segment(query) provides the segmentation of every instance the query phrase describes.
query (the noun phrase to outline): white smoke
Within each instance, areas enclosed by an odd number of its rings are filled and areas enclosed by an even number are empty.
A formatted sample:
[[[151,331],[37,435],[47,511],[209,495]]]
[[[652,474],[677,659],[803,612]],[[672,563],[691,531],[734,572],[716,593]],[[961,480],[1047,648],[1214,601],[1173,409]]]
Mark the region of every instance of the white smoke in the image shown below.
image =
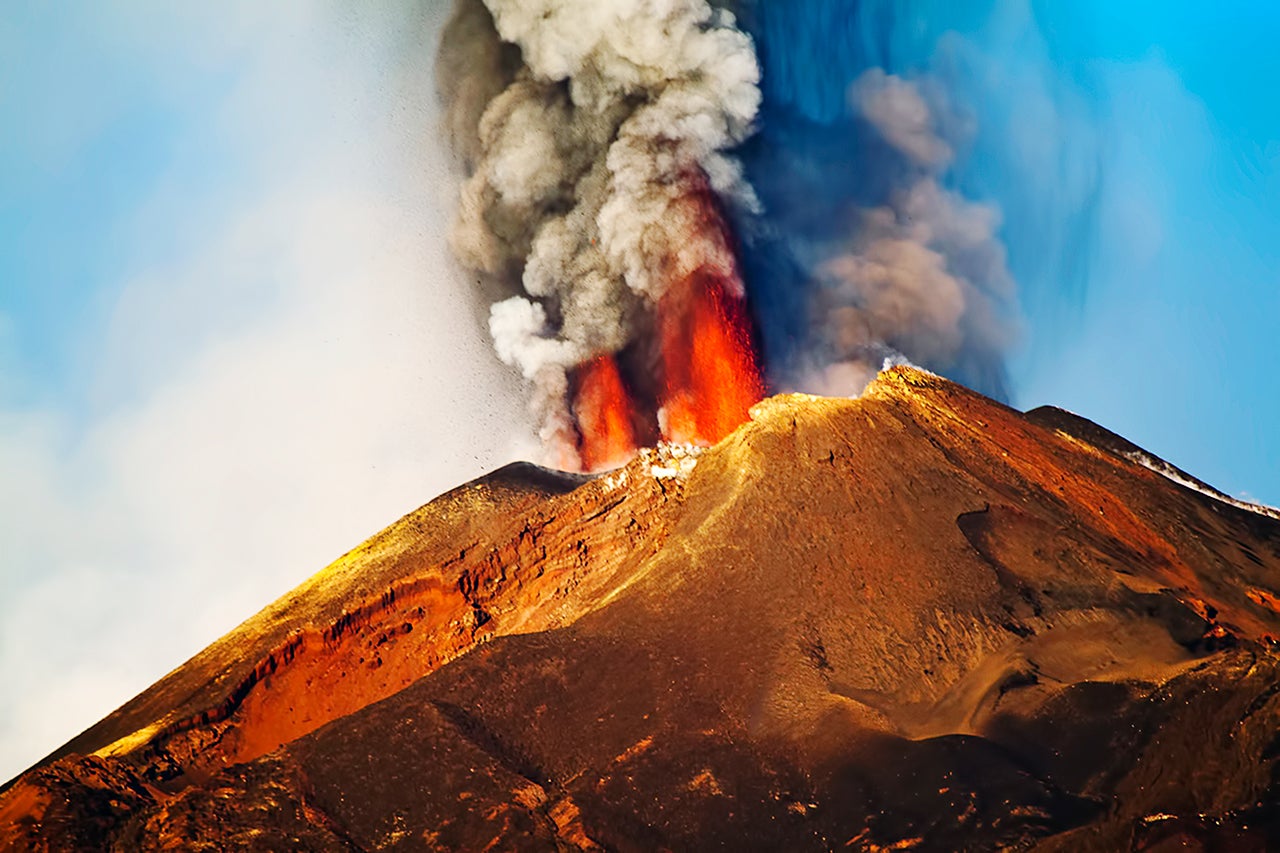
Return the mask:
[[[494,305],[489,326],[500,358],[518,368],[535,387],[534,407],[552,441],[573,429],[565,401],[568,370],[597,354],[617,352],[635,340],[668,283],[704,268],[732,280],[736,262],[721,234],[705,236],[706,192],[751,211],[759,207],[737,164],[724,152],[750,135],[760,100],[755,50],[730,13],[696,0],[489,0],[461,0],[441,48],[440,77],[456,147],[469,169],[451,242],[461,263],[508,288],[509,297]],[[504,44],[518,49],[518,63],[503,53]],[[464,57],[473,55],[480,61],[468,69]]]
[[[814,272],[820,284],[813,311],[821,342],[813,357],[815,366],[803,384],[830,393],[858,394],[888,353],[946,370],[963,358],[995,360],[1016,337],[1011,315],[1016,296],[1014,281],[1007,268],[1005,250],[998,237],[1000,217],[996,208],[968,201],[941,183],[954,158],[953,147],[939,135],[937,114],[918,84],[873,68],[859,77],[850,89],[850,104],[907,163],[906,178],[882,206],[855,211],[851,239],[844,247],[819,249]]]

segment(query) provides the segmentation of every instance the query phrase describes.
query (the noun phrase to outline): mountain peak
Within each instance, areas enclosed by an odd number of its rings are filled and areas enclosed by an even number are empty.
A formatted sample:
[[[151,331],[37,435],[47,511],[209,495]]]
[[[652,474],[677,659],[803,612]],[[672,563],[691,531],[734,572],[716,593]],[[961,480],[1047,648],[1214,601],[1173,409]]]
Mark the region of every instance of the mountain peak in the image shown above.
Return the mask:
[[[517,464],[458,488],[398,521],[211,646],[12,784],[0,798],[0,838],[15,846],[160,846],[198,837],[264,849],[480,849],[486,846],[559,849],[830,849],[1140,846],[1172,839],[1264,845],[1277,829],[1271,777],[1280,690],[1273,640],[1280,635],[1280,523],[1181,486],[1064,421],[1024,415],[929,373],[902,366],[883,371],[858,400],[781,394],[753,407],[750,421],[710,449],[672,445],[644,451],[626,467],[590,479]]]

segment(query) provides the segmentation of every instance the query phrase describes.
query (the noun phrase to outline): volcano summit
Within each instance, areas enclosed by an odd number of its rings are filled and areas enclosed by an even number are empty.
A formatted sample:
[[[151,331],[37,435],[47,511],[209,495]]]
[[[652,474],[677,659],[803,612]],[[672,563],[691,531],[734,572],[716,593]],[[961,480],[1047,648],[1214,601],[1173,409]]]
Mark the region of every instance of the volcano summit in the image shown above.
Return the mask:
[[[0,845],[7,849],[635,850],[772,849],[1265,849],[1280,842],[1276,757],[1280,757],[1280,519],[1153,470],[1159,463],[1093,423],[1053,408],[1021,414],[928,373],[897,367],[881,374],[859,400],[777,396],[754,407],[752,420],[709,450],[647,450],[624,468],[592,478],[517,464],[456,489],[400,520],[270,606],[16,780],[0,794]]]

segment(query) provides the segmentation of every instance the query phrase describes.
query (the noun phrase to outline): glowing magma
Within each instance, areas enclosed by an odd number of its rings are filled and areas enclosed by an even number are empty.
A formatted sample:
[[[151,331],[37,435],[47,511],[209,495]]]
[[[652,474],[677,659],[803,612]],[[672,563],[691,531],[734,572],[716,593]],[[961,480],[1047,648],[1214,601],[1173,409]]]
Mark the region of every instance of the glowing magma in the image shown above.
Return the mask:
[[[748,419],[750,407],[763,397],[764,385],[753,339],[752,330],[728,225],[704,174],[697,173],[688,182],[692,190],[683,200],[693,212],[696,233],[689,236],[701,244],[703,262],[670,284],[657,306],[657,337],[661,355],[662,379],[659,395],[661,436],[667,441],[700,444],[715,444]]]
[[[752,342],[744,300],[733,293],[737,283],[700,271],[670,290],[659,306],[660,337],[664,375],[661,426],[664,440],[700,444],[714,444],[748,419],[748,409],[763,397],[763,385]]]
[[[682,198],[684,219],[691,226],[689,256],[664,258],[672,279],[652,308],[652,336],[646,345],[619,353],[598,355],[576,368],[570,393],[578,435],[578,460],[582,470],[593,471],[626,463],[639,445],[660,437],[669,442],[706,445],[715,444],[749,418],[749,409],[764,396],[764,386],[749,316],[727,225],[704,176],[699,173],[685,177],[690,191]],[[630,386],[623,377],[635,380]]]
[[[574,410],[580,437],[579,444],[580,464],[583,470],[594,471],[623,464],[631,458],[637,446],[632,424],[633,412],[632,402],[620,375],[614,355],[602,354],[583,364],[578,371]]]

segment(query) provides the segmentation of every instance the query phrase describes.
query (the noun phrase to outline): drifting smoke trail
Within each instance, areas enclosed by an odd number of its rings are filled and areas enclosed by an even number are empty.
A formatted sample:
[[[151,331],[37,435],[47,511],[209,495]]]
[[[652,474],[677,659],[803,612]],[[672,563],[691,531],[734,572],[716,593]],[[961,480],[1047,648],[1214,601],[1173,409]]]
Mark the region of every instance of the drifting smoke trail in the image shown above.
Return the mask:
[[[880,135],[887,147],[882,159],[898,159],[899,179],[875,206],[850,205],[844,216],[853,226],[833,241],[812,241],[804,248],[814,260],[817,285],[810,363],[819,372],[806,383],[828,394],[857,393],[884,360],[884,348],[949,373],[964,368],[971,382],[998,396],[1003,396],[1002,353],[1012,341],[1006,314],[1015,294],[1003,247],[995,236],[1000,217],[993,207],[971,203],[943,187],[942,177],[953,156],[951,147],[937,135],[930,107],[917,86],[873,68],[857,78],[850,90],[850,106]]]
[[[1003,355],[1017,337],[1016,290],[998,234],[1002,221],[995,206],[968,201],[954,187],[953,168],[974,134],[974,122],[961,108],[949,79],[922,64],[906,64],[899,34],[917,29],[918,20],[907,13],[914,4],[811,0],[780,3],[761,0],[743,5],[743,20],[761,49],[764,95],[759,134],[742,150],[747,172],[768,212],[764,236],[744,243],[744,265],[753,304],[768,307],[759,313],[762,344],[771,380],[779,386],[832,394],[857,394],[886,358],[904,358],[948,375],[1000,399],[1007,396]]]
[[[618,463],[638,444],[656,438],[713,442],[732,429],[767,388],[856,394],[887,358],[913,360],[1001,397],[1004,393],[1003,353],[1014,337],[1015,289],[997,233],[1001,224],[996,208],[966,200],[947,181],[971,129],[936,78],[886,73],[883,47],[860,17],[880,8],[847,0],[738,3],[732,11],[694,0],[461,0],[441,44],[438,73],[454,144],[467,170],[452,247],[493,299],[489,325],[498,355],[530,381],[544,440],[561,466],[595,468]]]

